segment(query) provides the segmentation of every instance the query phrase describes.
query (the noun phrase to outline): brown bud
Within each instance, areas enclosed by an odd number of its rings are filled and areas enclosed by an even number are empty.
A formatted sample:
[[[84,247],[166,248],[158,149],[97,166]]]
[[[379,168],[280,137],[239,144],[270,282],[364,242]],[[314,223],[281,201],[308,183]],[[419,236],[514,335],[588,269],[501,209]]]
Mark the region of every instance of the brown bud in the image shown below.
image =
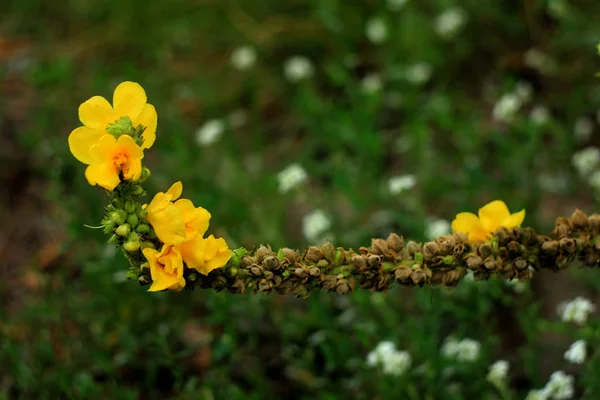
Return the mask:
[[[316,278],[320,277],[321,273],[321,270],[317,267],[311,267],[309,271],[309,275],[314,278]]]
[[[507,248],[509,252],[515,253],[519,253],[520,251],[521,246],[519,242],[513,241],[512,241],[508,243]]]
[[[443,280],[445,273],[444,271],[440,270],[435,270],[433,271],[432,272],[432,276],[430,280],[430,283],[433,284],[441,284]]]
[[[474,271],[474,280],[477,281],[484,280],[488,279],[489,275],[489,272],[484,270],[480,270]]]
[[[481,257],[477,256],[471,256],[466,259],[466,261],[467,267],[472,270],[475,270],[480,268],[483,263],[483,261]]]
[[[577,245],[575,241],[575,240],[568,238],[564,238],[560,239],[559,244],[560,248],[568,252],[569,253],[573,253],[577,251]]]
[[[229,286],[228,291],[233,294],[243,294],[245,291],[245,286],[244,282],[240,279],[236,278],[232,285]]]
[[[382,239],[372,239],[371,248],[371,252],[376,255],[384,256],[388,254],[389,250],[389,249],[388,245],[386,241]]]
[[[283,279],[281,275],[274,275],[274,278],[273,276],[272,281],[274,285],[274,287],[276,287],[280,285],[282,283]]]
[[[258,289],[261,291],[269,291],[271,290],[273,286],[271,281],[265,279],[261,279],[261,280],[258,285]]]
[[[227,285],[227,281],[225,277],[221,275],[218,275],[212,280],[211,285],[212,288],[217,291],[223,290]]]
[[[354,266],[359,269],[363,269],[366,268],[367,263],[364,257],[360,255],[354,255],[350,260],[350,264]]]
[[[518,270],[522,270],[526,268],[528,264],[527,263],[524,259],[520,258],[517,258],[513,263],[514,267],[518,269]]]
[[[433,242],[428,242],[424,244],[423,249],[423,254],[427,259],[431,259],[437,255],[440,250],[440,249],[437,243],[432,241]]]
[[[249,256],[244,256],[240,262],[240,267],[245,268],[247,268],[253,264],[255,264],[254,263],[253,259]]]
[[[409,253],[410,256],[414,256],[415,253],[419,253],[422,252],[422,248],[420,244],[416,242],[412,241],[409,241],[407,244],[407,249]]]
[[[464,277],[465,273],[465,268],[456,268],[453,270],[447,271],[444,275],[442,282],[443,285],[447,287],[453,287]]]
[[[494,270],[497,266],[496,260],[494,258],[490,257],[489,257],[484,260],[484,267],[488,270]]]
[[[250,267],[250,273],[255,276],[257,277],[262,276],[264,271],[263,267],[260,266],[256,264],[255,264]]]
[[[554,231],[553,233],[559,238],[563,238],[568,236],[570,228],[568,222],[565,218],[561,217],[557,219]]]
[[[417,268],[412,270],[411,278],[413,282],[417,285],[419,285],[425,282],[427,278],[427,275],[424,269],[425,268]]]
[[[500,227],[494,234],[498,239],[500,243],[505,242],[509,236],[509,232],[507,228],[503,227]]]
[[[331,290],[335,288],[338,280],[336,276],[332,275],[325,275],[323,279],[322,284],[323,288],[327,290]]]
[[[329,261],[325,259],[320,259],[316,264],[317,267],[324,268],[328,266],[329,265]]]
[[[315,263],[316,263],[323,258],[323,254],[322,250],[318,247],[314,246],[311,246],[308,250],[306,256],[307,259]]]
[[[462,243],[464,243],[468,241],[468,235],[462,232],[454,232],[452,235],[452,236],[455,240],[457,244]]]
[[[264,270],[263,273],[264,278],[269,280],[273,278],[274,274],[274,273],[268,270]]]
[[[336,250],[332,243],[330,242],[325,242],[321,247],[322,253],[323,251],[323,256],[328,260],[332,262],[335,260]]]
[[[263,265],[269,270],[274,270],[278,268],[279,264],[279,260],[274,256],[267,256],[264,260]]]
[[[585,265],[589,266],[593,266],[597,264],[600,258],[599,258],[598,254],[592,251],[587,251],[583,258],[583,260]]]
[[[600,229],[600,215],[596,214],[594,214],[588,217],[588,221],[593,230],[597,233]]]
[[[445,239],[440,242],[440,246],[441,250],[444,254],[449,254],[453,252],[456,245],[456,243],[455,239],[451,236],[446,236]]]
[[[412,273],[412,269],[408,267],[404,266],[400,266],[402,267],[398,267],[395,271],[395,276],[398,281],[404,282],[408,281],[411,277]]]
[[[382,260],[382,257],[377,255],[372,254],[368,256],[367,262],[369,266],[376,266],[380,264]]]
[[[403,237],[399,236],[395,233],[391,233],[387,239],[387,243],[390,249],[391,249],[397,252],[401,251],[404,246],[404,241]]]
[[[346,279],[341,279],[337,281],[336,286],[336,292],[341,295],[347,294],[352,291],[351,290],[351,286]]]
[[[297,267],[294,272],[296,276],[300,277],[301,278],[306,278],[307,276],[306,271],[305,273],[304,269]]]
[[[492,249],[490,244],[488,243],[483,243],[479,245],[477,250],[479,255],[483,258],[486,258],[492,255]]]
[[[258,263],[262,263],[264,259],[268,256],[272,254],[271,249],[266,247],[262,245],[255,251],[255,255]]]
[[[299,257],[298,252],[289,248],[283,248],[282,251],[285,259],[286,259],[292,264],[296,262]]]
[[[520,281],[526,281],[531,279],[533,275],[532,271],[528,269],[524,269],[526,270],[519,271],[517,275],[517,276]]]
[[[558,249],[559,245],[557,241],[551,240],[552,241],[547,241],[543,242],[541,248],[543,253],[552,256],[556,255],[558,253]]]
[[[380,276],[377,282],[377,289],[378,291],[382,291],[386,290],[389,286],[390,281],[391,277],[388,275],[382,275],[384,276]]]
[[[587,215],[580,210],[581,209],[576,209],[573,213],[571,217],[571,220],[574,227],[580,229],[584,229],[588,227],[589,223]]]

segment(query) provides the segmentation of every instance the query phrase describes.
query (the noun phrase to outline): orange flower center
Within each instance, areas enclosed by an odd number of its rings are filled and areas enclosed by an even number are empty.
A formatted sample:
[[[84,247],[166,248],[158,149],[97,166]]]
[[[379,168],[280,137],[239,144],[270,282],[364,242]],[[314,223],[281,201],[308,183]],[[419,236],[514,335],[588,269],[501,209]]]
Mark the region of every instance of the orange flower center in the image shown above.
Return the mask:
[[[113,158],[113,163],[115,167],[119,170],[123,170],[126,169],[127,165],[127,158],[125,154],[122,153],[124,152],[118,152]]]

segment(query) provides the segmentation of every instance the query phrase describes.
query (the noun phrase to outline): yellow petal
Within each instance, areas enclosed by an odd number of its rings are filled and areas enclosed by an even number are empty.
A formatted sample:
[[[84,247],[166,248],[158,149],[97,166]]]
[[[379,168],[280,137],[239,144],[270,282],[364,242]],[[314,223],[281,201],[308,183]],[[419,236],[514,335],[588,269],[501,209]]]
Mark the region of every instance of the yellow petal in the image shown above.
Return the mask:
[[[171,195],[171,201],[175,201],[177,199],[181,196],[183,190],[183,186],[181,181],[178,181],[172,185],[166,193]]]
[[[525,217],[525,211],[524,209],[516,213],[511,214],[503,223],[502,226],[509,228],[516,227],[520,227]]]
[[[150,148],[153,144],[156,138],[157,118],[157,114],[155,109],[153,105],[146,103],[136,121],[133,121],[134,128],[141,124],[146,127],[142,135],[142,137],[144,140],[142,144],[142,149]]]
[[[143,151],[140,146],[137,145],[132,137],[127,135],[119,136],[117,143],[121,150],[126,154],[128,158],[132,158],[143,159]]]
[[[129,116],[132,122],[136,121],[146,103],[147,99],[145,91],[138,83],[126,81],[118,85],[113,94],[113,106],[116,113],[120,116]]]
[[[120,179],[117,171],[115,166],[110,162],[101,162],[99,163],[95,163],[90,165],[86,168],[85,175],[88,181],[92,185],[98,185],[108,190],[112,190],[120,183]]]
[[[150,270],[153,283],[148,291],[159,291],[172,288],[179,289],[185,286],[185,280],[183,277],[183,264],[181,256],[179,252],[171,246],[164,245],[160,253],[152,249],[144,249],[143,253],[150,265]]]
[[[92,146],[96,145],[102,136],[107,135],[105,131],[98,130],[83,126],[72,131],[68,139],[69,147],[71,152],[77,160],[85,164],[90,164],[94,162],[94,160],[89,153]]]
[[[499,200],[497,200],[489,203],[483,207],[479,209],[479,217],[483,226],[486,231],[491,233],[495,232],[510,215],[508,208],[504,202]]]
[[[481,223],[478,217],[472,213],[464,212],[458,214],[452,223],[452,232],[460,232],[468,234],[468,240],[472,242],[483,241],[485,240],[488,232],[484,228]]]
[[[186,228],[181,213],[178,208],[171,204],[170,204],[163,208],[153,212],[148,212],[147,218],[154,229],[157,236],[163,243],[177,245],[183,242],[186,238]]]
[[[178,247],[183,259],[186,264],[188,268],[193,268],[204,274],[203,270],[204,264],[204,259],[205,239],[200,235],[195,235],[192,239],[182,243]]]
[[[126,180],[136,180],[140,178],[142,170],[142,164],[141,159],[137,158],[135,159],[129,159],[128,162],[128,167],[124,172],[123,170],[123,175]]]
[[[174,204],[180,209],[184,222],[185,220],[188,238],[198,235],[203,236],[209,226],[209,222],[211,217],[210,213],[202,207],[195,207],[191,201],[187,199],[179,199]]]
[[[94,96],[80,105],[79,110],[79,119],[84,125],[90,128],[104,131],[109,123],[116,121],[119,117],[114,111],[109,102],[104,98],[100,96]]]
[[[212,270],[225,266],[231,257],[233,253],[231,250],[227,249],[218,253],[212,260],[205,262],[203,269],[203,271],[199,271],[207,276]]]
[[[113,158],[118,151],[117,139],[113,135],[107,134],[101,137],[98,141],[96,145],[92,146],[89,151],[91,157],[95,163],[100,162],[105,162],[112,161]]]
[[[229,250],[227,244],[223,238],[216,239],[212,234],[205,240],[204,259],[204,266],[200,272],[206,275],[213,270],[224,266],[232,256],[233,252]]]

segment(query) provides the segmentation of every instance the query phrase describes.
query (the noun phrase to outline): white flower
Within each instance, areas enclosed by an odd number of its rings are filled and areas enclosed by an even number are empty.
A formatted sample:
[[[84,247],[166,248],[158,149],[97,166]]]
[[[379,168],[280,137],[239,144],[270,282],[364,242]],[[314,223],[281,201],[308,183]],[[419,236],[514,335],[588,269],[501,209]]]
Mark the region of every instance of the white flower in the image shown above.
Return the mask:
[[[305,170],[298,163],[293,163],[280,172],[277,176],[279,183],[279,191],[284,194],[294,187],[302,183],[306,180],[308,176]]]
[[[401,193],[414,187],[416,183],[416,179],[415,179],[414,175],[404,175],[400,176],[391,177],[388,183],[388,188],[389,192],[393,195],[397,195]]]
[[[585,141],[589,139],[593,131],[594,127],[593,121],[587,117],[581,117],[576,120],[574,127],[574,135],[576,140],[581,141]]]
[[[546,107],[542,106],[536,106],[531,110],[530,114],[530,118],[533,123],[537,125],[543,125],[547,123],[550,117],[550,113],[548,109]]]
[[[453,337],[448,337],[445,341],[442,347],[442,354],[448,358],[453,358],[460,362],[467,362],[474,361],[478,358],[480,350],[480,343],[475,340],[468,338],[463,339],[460,341]]]
[[[434,23],[434,29],[437,34],[444,39],[448,39],[454,36],[464,24],[466,20],[466,13],[460,8],[452,8],[445,11],[437,17]]]
[[[404,7],[408,0],[387,0],[387,4],[388,8],[389,9],[393,11],[398,11],[402,9]]]
[[[533,89],[530,83],[522,81],[519,81],[515,89],[515,94],[519,99],[522,103],[526,103],[530,101],[533,95]]]
[[[578,297],[567,303],[563,303],[558,306],[558,312],[563,322],[574,322],[580,325],[584,324],[587,321],[589,314],[595,310],[595,306],[589,300],[582,297]]]
[[[380,17],[376,17],[369,20],[366,25],[365,32],[367,37],[372,43],[377,44],[383,43],[387,38],[387,28],[384,21]]]
[[[303,221],[303,232],[306,238],[311,242],[316,242],[320,241],[325,238],[323,237],[331,227],[331,220],[327,214],[322,210],[316,210],[304,216]]]
[[[224,123],[220,120],[209,120],[202,126],[196,131],[196,142],[201,146],[207,146],[215,142],[221,136],[224,131],[225,127]]]
[[[314,68],[310,60],[303,56],[293,56],[285,62],[284,68],[284,72],[287,79],[292,82],[297,82],[304,79],[308,78],[312,76],[314,72]]]
[[[368,75],[364,78],[363,79],[361,83],[363,90],[367,93],[375,93],[380,91],[382,87],[382,83],[380,75],[376,74],[371,74],[369,75]]]
[[[249,46],[245,46],[235,49],[231,56],[231,63],[236,69],[244,71],[249,69],[253,67],[256,61],[257,57],[256,51],[253,47]]]
[[[549,395],[552,399],[559,400],[569,399],[573,397],[574,393],[574,389],[573,385],[574,379],[572,376],[567,375],[562,371],[557,371],[552,374],[550,380],[546,385],[544,389]]]
[[[593,147],[588,147],[577,152],[572,155],[572,162],[574,166],[577,170],[582,176],[586,176],[593,172],[597,168],[600,163],[600,149]]]
[[[504,95],[498,100],[493,109],[493,118],[498,121],[509,122],[513,120],[522,103],[518,96],[512,93]]]
[[[500,360],[495,362],[490,366],[489,371],[486,378],[489,382],[498,387],[504,387],[509,368],[509,363],[505,360]]]
[[[594,189],[598,191],[600,191],[600,170],[593,172],[590,176],[588,180],[589,185]]]
[[[525,400],[547,400],[549,397],[549,392],[545,389],[540,389],[536,390],[533,390],[529,392]]]
[[[427,82],[430,78],[432,74],[433,70],[432,66],[429,64],[424,62],[420,62],[412,65],[406,68],[404,72],[406,78],[410,83],[417,84],[421,84]]]
[[[442,219],[434,219],[429,219],[426,229],[426,235],[428,239],[433,239],[448,234],[451,230],[451,226],[449,221]]]
[[[584,340],[576,340],[570,347],[566,353],[565,351],[564,358],[569,362],[577,364],[583,364],[586,358],[587,353],[586,344]]]
[[[519,294],[524,292],[527,288],[527,283],[525,282],[520,281],[517,279],[513,279],[511,280],[507,280],[505,281],[505,285],[512,288],[514,292]]]
[[[389,341],[383,341],[378,344],[375,349],[370,352],[367,357],[367,365],[372,367],[381,366],[384,373],[385,374],[398,376],[404,374],[411,364],[412,360],[410,354],[405,351],[398,351],[393,343]]]

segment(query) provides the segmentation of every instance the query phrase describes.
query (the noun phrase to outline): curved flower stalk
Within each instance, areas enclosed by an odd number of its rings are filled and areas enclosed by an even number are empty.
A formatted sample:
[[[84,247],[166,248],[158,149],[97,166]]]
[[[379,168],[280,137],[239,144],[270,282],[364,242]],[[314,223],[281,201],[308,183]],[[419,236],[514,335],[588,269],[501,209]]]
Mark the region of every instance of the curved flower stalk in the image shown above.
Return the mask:
[[[452,223],[454,233],[423,243],[405,240],[394,233],[386,239],[372,239],[371,245],[357,250],[335,247],[329,242],[302,251],[286,248],[275,251],[268,245],[251,250],[240,248],[232,252],[223,238],[205,237],[211,216],[208,211],[187,199],[182,199],[183,185],[178,181],[165,192],[157,193],[148,204],[141,205],[139,198],[146,194],[142,185],[150,176],[150,171],[142,165],[143,150],[149,148],[154,141],[156,117],[147,106],[145,92],[136,84],[127,81],[115,90],[114,108],[105,100],[94,97],[80,107],[80,119],[87,126],[74,130],[69,138],[70,149],[76,158],[89,165],[86,177],[91,185],[98,184],[108,190],[110,200],[102,226],[110,237],[109,241],[122,249],[130,265],[128,278],[150,286],[149,291],[207,288],[235,293],[254,292],[273,292],[304,297],[319,289],[348,295],[358,288],[374,291],[387,291],[394,285],[412,286],[435,285],[454,288],[471,269],[476,280],[494,278],[529,280],[535,272],[546,270],[556,271],[572,266],[598,267],[600,256],[600,215],[587,216],[577,209],[570,218],[558,217],[554,230],[548,235],[540,235],[530,228],[521,227],[525,214],[524,210],[511,214],[503,201],[494,201],[481,208],[478,214],[460,213]]]

